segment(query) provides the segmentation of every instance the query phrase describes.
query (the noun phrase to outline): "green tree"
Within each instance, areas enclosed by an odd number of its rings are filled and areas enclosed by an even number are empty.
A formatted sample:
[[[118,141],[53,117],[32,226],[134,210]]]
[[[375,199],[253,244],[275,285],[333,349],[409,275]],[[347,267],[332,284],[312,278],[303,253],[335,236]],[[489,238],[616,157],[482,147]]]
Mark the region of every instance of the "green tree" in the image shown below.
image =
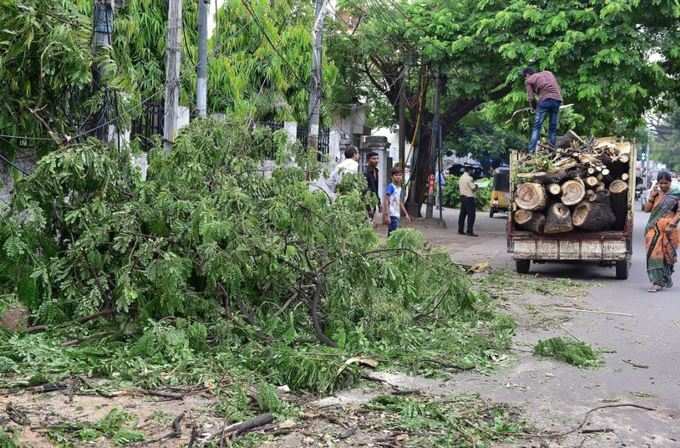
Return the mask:
[[[210,59],[209,90],[209,109],[218,112],[226,112],[242,118],[296,120],[303,123],[307,121],[307,108],[311,61],[311,30],[314,14],[312,3],[302,1],[272,2],[268,0],[245,0],[226,3],[218,15],[216,33],[212,40],[213,51]],[[324,89],[330,90],[336,78],[336,70],[332,61],[324,61]]]
[[[652,137],[649,142],[650,148],[650,159],[666,164],[670,170],[676,171],[680,171],[680,108],[675,103],[670,111],[662,116],[658,123],[652,125]]]
[[[395,121],[402,68],[410,61],[406,92],[408,108],[406,132],[410,139],[418,143],[415,165],[416,176],[411,186],[409,197],[412,210],[419,210],[425,191],[425,177],[429,174],[431,106],[433,72],[437,70],[444,81],[442,132],[447,136],[466,115],[483,107],[489,115],[503,121],[510,117],[511,112],[527,105],[520,72],[525,65],[532,65],[555,72],[561,81],[567,103],[574,103],[575,121],[581,133],[608,134],[634,130],[641,122],[643,112],[657,105],[663,95],[673,93],[677,85],[674,75],[680,67],[679,35],[677,31],[679,8],[677,2],[659,0],[648,2],[616,0],[583,2],[575,0],[559,2],[516,0],[502,2],[485,0],[420,0],[415,2],[393,2],[394,8],[388,8],[385,3],[348,2],[347,9],[352,15],[364,17],[358,30],[337,35],[335,48],[353,53],[340,56],[341,60],[353,64],[345,69],[361,77],[339,77],[351,84],[346,87],[358,97],[366,88],[383,96],[392,109],[391,123]]]
[[[93,60],[90,47],[91,19],[78,8],[77,2],[66,2],[58,0],[5,0],[0,3],[0,89],[0,133],[38,138],[48,138],[48,129],[54,132],[54,138],[58,141],[61,135],[72,134],[93,109],[87,100],[91,97],[92,68]],[[10,139],[3,142],[3,146],[12,150],[18,147],[19,141]]]

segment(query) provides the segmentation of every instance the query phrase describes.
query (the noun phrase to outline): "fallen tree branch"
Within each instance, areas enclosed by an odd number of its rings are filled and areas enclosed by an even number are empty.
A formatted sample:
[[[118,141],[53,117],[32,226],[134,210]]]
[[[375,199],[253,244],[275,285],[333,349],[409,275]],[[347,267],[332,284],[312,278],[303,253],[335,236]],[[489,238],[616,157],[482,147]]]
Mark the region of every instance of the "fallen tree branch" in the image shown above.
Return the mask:
[[[221,429],[209,435],[205,438],[201,444],[203,446],[216,439],[223,445],[225,438],[228,438],[232,439],[265,425],[272,423],[274,419],[273,415],[270,412],[265,414],[261,414],[249,420],[222,427]],[[189,446],[194,446],[191,442]]]
[[[310,311],[312,321],[315,334],[319,340],[319,341],[328,346],[333,347],[337,347],[337,344],[325,334],[322,327],[319,308],[322,294],[324,280],[322,276],[317,276],[314,281],[315,287],[313,293]]]
[[[530,434],[524,434],[527,436],[542,438],[561,438],[577,432],[585,433],[583,431],[584,426],[588,423],[590,417],[594,412],[610,408],[617,408],[628,407],[635,408],[647,411],[655,411],[656,409],[632,403],[621,403],[619,404],[613,404],[598,406],[587,411],[579,425],[570,430],[564,432],[556,433]]]
[[[85,316],[73,321],[62,324],[60,325],[63,326],[69,325],[75,323],[82,324],[101,317],[107,317],[113,314],[113,309],[106,309],[99,312],[95,313],[91,315]],[[49,330],[49,326],[45,325],[37,325],[26,328],[26,333],[37,333],[47,331]]]
[[[181,437],[182,433],[181,423],[185,416],[186,411],[182,411],[174,420],[172,424],[172,431],[164,435],[157,438],[142,442],[139,446],[149,445],[153,443],[157,443],[168,439]]]

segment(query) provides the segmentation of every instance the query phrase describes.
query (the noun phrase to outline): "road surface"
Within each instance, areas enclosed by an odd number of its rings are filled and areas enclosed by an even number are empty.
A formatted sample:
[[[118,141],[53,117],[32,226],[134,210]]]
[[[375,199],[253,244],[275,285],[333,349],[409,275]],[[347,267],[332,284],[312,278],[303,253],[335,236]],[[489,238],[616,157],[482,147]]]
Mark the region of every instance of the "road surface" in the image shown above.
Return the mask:
[[[488,398],[520,405],[540,428],[559,430],[573,428],[590,408],[612,404],[636,404],[656,409],[648,411],[632,407],[606,408],[592,413],[588,427],[615,431],[584,435],[576,433],[560,441],[547,439],[544,446],[621,447],[680,447],[680,287],[654,294],[647,293],[643,231],[647,216],[639,211],[635,217],[634,250],[630,277],[627,281],[615,280],[613,268],[580,265],[532,264],[531,272],[541,276],[574,278],[590,281],[588,296],[579,300],[577,307],[603,313],[567,312],[567,320],[546,329],[519,328],[515,342],[518,362],[488,377],[471,374],[458,375],[449,385],[438,385],[432,387],[477,392]],[[446,210],[447,230],[428,224],[425,231],[431,241],[447,247],[453,258],[467,264],[486,261],[496,268],[514,268],[514,263],[506,252],[505,231],[506,219],[479,214],[475,230],[481,237],[475,238],[457,235],[457,210]],[[605,366],[595,369],[580,369],[561,363],[539,359],[529,352],[537,340],[556,335],[572,335],[604,351]],[[534,302],[547,307],[553,299],[537,297]]]

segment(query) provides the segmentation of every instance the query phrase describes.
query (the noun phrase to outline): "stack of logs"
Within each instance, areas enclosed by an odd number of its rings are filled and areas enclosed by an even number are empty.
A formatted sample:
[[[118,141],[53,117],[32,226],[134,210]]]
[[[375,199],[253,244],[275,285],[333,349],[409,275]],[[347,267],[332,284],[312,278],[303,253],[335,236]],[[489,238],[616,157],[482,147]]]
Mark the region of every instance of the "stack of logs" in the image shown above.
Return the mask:
[[[518,228],[540,234],[553,234],[569,232],[578,229],[586,231],[623,230],[628,212],[628,187],[629,175],[630,153],[613,144],[592,139],[586,142],[573,134],[576,138],[572,140],[567,148],[540,152],[535,155],[526,155],[519,161],[516,179],[513,220]],[[524,167],[537,165],[531,160],[538,157],[547,160],[551,171],[529,172]]]

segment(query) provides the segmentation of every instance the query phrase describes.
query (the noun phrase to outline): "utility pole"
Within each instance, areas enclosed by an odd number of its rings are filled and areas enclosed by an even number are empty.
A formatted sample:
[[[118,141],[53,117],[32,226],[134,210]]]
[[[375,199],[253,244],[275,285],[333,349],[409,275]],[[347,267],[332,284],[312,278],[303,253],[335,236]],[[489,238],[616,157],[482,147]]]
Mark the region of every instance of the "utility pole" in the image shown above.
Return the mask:
[[[96,58],[101,53],[111,47],[112,42],[113,20],[113,6],[111,0],[94,0],[94,23],[93,52]],[[102,79],[103,69],[100,62],[95,68],[94,73],[94,81],[95,85],[98,90],[104,90],[103,100],[95,124],[97,138],[103,141],[109,141],[109,135],[107,123],[111,104],[107,88]]]
[[[399,124],[399,161],[401,170],[405,171],[405,144],[406,134],[405,105],[406,64],[404,64],[400,77],[399,102],[398,106]]]
[[[166,152],[170,151],[174,142],[177,130],[177,124],[179,104],[179,81],[181,57],[180,46],[181,42],[182,18],[182,0],[169,0],[166,53],[166,78],[165,95],[164,118],[164,148]]]
[[[208,30],[209,0],[199,0],[198,29],[198,40],[197,95],[197,111],[199,117],[207,117],[207,94],[208,72]]]
[[[426,218],[432,218],[435,199],[435,194],[434,189],[435,183],[434,178],[436,171],[439,134],[440,95],[440,81],[438,69],[435,74],[434,114],[432,123],[431,140],[431,149],[430,154],[432,174],[430,175],[428,187],[428,199],[426,209]]]
[[[316,0],[315,15],[315,19],[312,31],[312,39],[313,43],[312,56],[312,70],[311,83],[308,112],[309,117],[308,130],[308,147],[315,152],[318,150],[318,144],[321,98],[322,76],[322,46],[325,14],[327,14],[327,0]]]

